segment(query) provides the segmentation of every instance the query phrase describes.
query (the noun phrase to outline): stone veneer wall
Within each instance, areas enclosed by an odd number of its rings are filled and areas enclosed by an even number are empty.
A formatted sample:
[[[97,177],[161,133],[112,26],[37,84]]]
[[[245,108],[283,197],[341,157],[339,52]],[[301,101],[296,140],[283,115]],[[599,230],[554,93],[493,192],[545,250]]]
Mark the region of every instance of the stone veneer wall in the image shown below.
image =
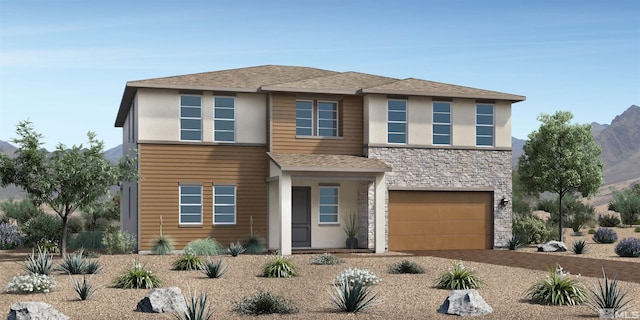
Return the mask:
[[[512,173],[511,150],[453,149],[419,148],[397,147],[393,148],[385,147],[368,147],[368,157],[383,160],[392,167],[392,172],[386,173],[385,177],[388,190],[401,189],[436,190],[448,191],[479,190],[494,191],[494,248],[506,247],[512,233],[512,216],[511,201],[504,207],[500,206],[500,201],[504,195],[510,200],[512,196]],[[386,229],[386,242],[388,248],[388,223]],[[388,222],[388,192],[386,212]]]

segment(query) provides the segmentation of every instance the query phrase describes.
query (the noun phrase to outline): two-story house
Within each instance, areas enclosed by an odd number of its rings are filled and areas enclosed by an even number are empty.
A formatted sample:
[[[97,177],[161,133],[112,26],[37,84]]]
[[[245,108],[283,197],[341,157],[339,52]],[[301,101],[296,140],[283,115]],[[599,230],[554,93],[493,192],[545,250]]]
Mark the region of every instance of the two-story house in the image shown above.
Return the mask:
[[[173,238],[178,249],[197,238],[213,237],[224,245],[246,238],[252,233],[266,238],[268,247],[289,255],[295,248],[340,248],[345,246],[346,235],[343,229],[347,215],[357,214],[359,245],[379,253],[389,250],[418,250],[504,247],[511,235],[511,104],[525,100],[523,96],[415,79],[398,79],[355,72],[338,72],[305,67],[269,65],[127,82],[115,123],[115,127],[123,127],[123,150],[137,149],[141,179],[136,183],[123,184],[121,202],[121,227],[137,236],[140,251],[148,251],[163,222],[163,234]]]

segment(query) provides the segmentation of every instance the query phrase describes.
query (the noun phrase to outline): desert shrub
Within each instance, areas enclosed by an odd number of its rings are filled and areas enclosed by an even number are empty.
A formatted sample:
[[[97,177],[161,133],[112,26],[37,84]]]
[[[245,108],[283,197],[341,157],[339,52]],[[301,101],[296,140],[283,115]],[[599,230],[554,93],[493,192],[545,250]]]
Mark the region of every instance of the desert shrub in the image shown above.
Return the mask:
[[[406,260],[402,260],[402,261],[391,265],[389,268],[389,273],[396,274],[421,274],[425,272],[424,268],[423,268],[414,262],[412,261]]]
[[[640,227],[636,227],[634,230],[634,232],[639,233],[640,233]]]
[[[612,229],[611,228],[601,227],[596,231],[592,238],[594,242],[604,244],[613,243],[617,240],[617,236],[616,232]]]
[[[617,277],[610,281],[603,268],[603,275],[604,285],[598,278],[598,287],[594,284],[593,289],[590,290],[589,295],[589,301],[587,304],[601,315],[601,317],[606,315],[602,313],[607,311],[613,313],[611,318],[615,317],[615,314],[626,309],[627,305],[632,301],[626,297],[630,290],[621,290],[618,286],[618,282]]]
[[[23,244],[24,239],[23,234],[18,229],[15,225],[8,223],[0,223],[0,250],[4,250],[13,249]]]
[[[592,228],[588,230],[588,234],[595,234],[596,232],[596,230]]]
[[[67,240],[67,247],[72,250],[75,250],[83,248],[86,249],[105,249],[102,243],[104,233],[101,231],[82,231],[75,234],[70,234]]]
[[[14,276],[10,281],[5,288],[6,292],[13,293],[27,294],[34,293],[47,293],[54,289],[57,285],[53,277],[51,277],[45,274],[36,274],[32,273],[28,275],[22,275]]]
[[[135,288],[136,289],[144,288],[145,289],[151,289],[160,287],[162,284],[162,280],[155,274],[151,271],[146,269],[145,266],[140,263],[138,259],[136,259],[132,267],[125,270],[125,272],[116,279],[113,285],[118,288],[131,289]]]
[[[243,244],[243,245],[245,249],[245,253],[250,254],[261,254],[265,252],[265,248],[264,246],[265,240],[259,236],[255,235],[251,235],[253,236],[248,237]]]
[[[613,200],[609,203],[608,208],[609,209],[620,213],[621,219],[621,223],[629,226],[637,223],[640,219],[640,184],[635,184],[629,188],[622,191],[613,191]]]
[[[290,314],[297,313],[298,309],[293,302],[282,297],[267,291],[259,291],[253,295],[246,297],[241,301],[234,303],[233,311],[243,314],[250,315],[275,314],[273,313],[282,314]]]
[[[365,286],[369,286],[377,284],[381,281],[374,273],[369,270],[365,269],[353,268],[349,268],[344,270],[338,275],[334,281],[334,284],[338,284],[347,283],[353,285],[356,283],[360,283]]]
[[[526,294],[527,298],[535,303],[553,305],[577,305],[587,300],[587,291],[577,278],[570,276],[569,272],[565,272],[558,263],[555,268],[549,271],[549,276],[538,281],[528,289]]]
[[[119,220],[120,212],[119,200],[117,200],[117,195],[112,199],[103,200],[91,203],[82,207],[81,210],[81,215],[84,221],[84,229],[91,231],[106,231],[113,222]]]
[[[185,253],[181,255],[178,259],[173,262],[173,269],[176,270],[186,271],[197,270],[201,270],[204,265],[204,263],[199,257],[189,250],[185,250]]]
[[[45,249],[38,248],[37,256],[34,251],[25,259],[25,269],[31,273],[34,274],[49,275],[51,271],[52,267],[52,257],[50,253]]]
[[[466,289],[473,289],[478,288],[484,284],[475,271],[467,269],[463,264],[462,261],[454,261],[452,264],[452,269],[444,272],[436,279],[435,284],[436,288],[445,289],[457,290]]]
[[[546,241],[550,236],[550,231],[542,220],[530,215],[526,215],[522,216],[516,216],[513,221],[513,232],[517,238],[526,243],[541,243]]]
[[[603,214],[599,216],[598,221],[598,225],[601,227],[615,227],[621,224],[620,219],[616,216],[612,214]]]
[[[243,253],[246,249],[241,245],[239,241],[235,243],[230,243],[229,247],[226,249],[227,253],[234,257],[235,257]]]
[[[297,272],[296,267],[290,260],[281,256],[276,256],[268,262],[263,266],[262,275],[263,277],[274,278],[286,278],[293,277],[297,276]]]
[[[167,255],[172,253],[174,248],[173,244],[173,240],[169,237],[160,235],[162,236],[158,236],[151,250],[152,253],[158,255]]]
[[[195,289],[192,293],[190,291],[190,299],[184,298],[187,306],[187,309],[181,313],[176,313],[175,315],[176,319],[183,320],[210,320],[213,316],[208,301],[208,296],[206,292],[201,292],[199,296],[195,297],[197,293]]]
[[[19,201],[15,201],[12,197],[6,201],[0,203],[0,211],[3,211],[6,217],[9,218],[15,219],[18,225],[21,226],[29,220],[39,216],[46,214],[28,198]]]
[[[615,248],[615,252],[618,256],[623,257],[640,257],[640,239],[631,237],[632,238],[626,238],[622,240],[617,244]]]
[[[82,231],[83,229],[83,223],[79,217],[75,216],[72,216],[68,218],[67,222],[68,234],[78,233]]]
[[[56,267],[56,270],[71,274],[94,274],[99,272],[103,267],[96,261],[91,261],[86,258],[82,249],[72,254],[66,254],[63,258],[62,262]]]
[[[361,280],[357,280],[351,284],[346,278],[343,278],[341,283],[334,284],[335,294],[331,294],[331,300],[338,309],[344,312],[356,313],[363,310],[371,307],[378,303],[376,300],[378,294],[377,292],[373,293],[370,286],[366,285]]]
[[[202,266],[202,271],[207,277],[212,278],[219,278],[225,273],[227,269],[222,259],[219,259],[215,261],[211,261],[211,257],[207,257],[207,259],[204,263],[203,268]]]
[[[83,276],[83,278],[82,282],[80,282],[72,278],[72,281],[74,285],[74,289],[77,294],[78,294],[80,299],[83,301],[89,299],[97,289],[98,288],[94,286],[87,281],[86,276]]]
[[[213,256],[222,254],[223,250],[219,243],[214,239],[209,237],[204,239],[197,239],[190,242],[186,245],[184,249],[185,251],[189,250],[194,254],[198,256]]]
[[[336,265],[344,263],[344,261],[343,260],[338,258],[330,253],[327,252],[320,255],[310,258],[310,263],[314,265]]]
[[[576,254],[582,254],[586,252],[587,247],[587,243],[583,240],[576,240],[572,245],[572,251]]]
[[[516,250],[525,246],[525,243],[518,237],[514,235],[508,242],[508,246],[509,250]]]
[[[119,230],[115,230],[104,234],[102,240],[102,246],[104,247],[107,254],[124,254],[131,253],[135,249],[136,243],[135,237],[131,234],[125,231]]]
[[[39,249],[45,250],[51,253],[59,253],[59,249],[58,242],[57,240],[53,240],[43,239],[36,244],[36,247]]]
[[[47,214],[39,215],[27,221],[20,227],[25,236],[25,244],[33,247],[37,246],[39,242],[48,241],[56,244],[62,232],[62,221],[60,217]]]

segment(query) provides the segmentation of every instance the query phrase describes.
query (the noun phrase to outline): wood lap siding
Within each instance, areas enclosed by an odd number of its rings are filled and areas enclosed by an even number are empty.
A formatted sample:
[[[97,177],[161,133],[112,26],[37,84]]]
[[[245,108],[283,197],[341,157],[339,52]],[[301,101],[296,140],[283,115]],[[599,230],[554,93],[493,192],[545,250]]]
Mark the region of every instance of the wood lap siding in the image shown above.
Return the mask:
[[[271,151],[277,153],[301,153],[362,155],[363,145],[363,105],[362,98],[358,96],[346,96],[339,102],[339,127],[341,137],[337,139],[329,138],[316,138],[312,137],[296,138],[296,95],[290,94],[279,93],[273,95],[272,143]],[[328,97],[327,100],[335,100]]]
[[[242,240],[250,235],[250,217],[253,216],[253,233],[266,238],[266,191],[265,180],[268,168],[266,154],[266,147],[246,146],[177,145],[143,144],[139,146],[140,164],[140,250],[150,250],[153,241],[160,231],[160,215],[163,220],[163,235],[171,237],[175,242],[175,249],[181,250],[190,240],[211,237],[219,241],[221,245],[226,246],[231,242]],[[203,187],[203,226],[179,227],[179,187],[181,183],[201,183]],[[232,183],[236,185],[236,209],[237,225],[213,226],[213,183]]]

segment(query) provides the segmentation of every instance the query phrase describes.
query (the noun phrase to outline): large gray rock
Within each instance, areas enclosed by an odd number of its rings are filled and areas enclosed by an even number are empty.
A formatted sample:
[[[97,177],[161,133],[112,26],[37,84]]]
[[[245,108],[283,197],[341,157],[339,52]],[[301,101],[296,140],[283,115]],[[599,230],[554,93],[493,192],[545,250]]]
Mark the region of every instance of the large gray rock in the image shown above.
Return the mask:
[[[50,304],[42,302],[17,302],[11,305],[7,320],[68,320],[69,317],[61,313],[52,307]]]
[[[156,313],[173,312],[183,312],[187,310],[187,306],[183,295],[180,288],[173,286],[172,287],[152,289],[142,300],[138,302],[136,310],[142,312]]]
[[[567,251],[567,249],[566,245],[562,242],[561,242],[553,240],[541,245],[538,245],[538,251],[541,252],[562,252]]]
[[[452,290],[438,310],[439,313],[463,316],[474,316],[491,314],[493,311],[492,307],[488,305],[485,301],[475,289],[469,289],[465,290]]]

